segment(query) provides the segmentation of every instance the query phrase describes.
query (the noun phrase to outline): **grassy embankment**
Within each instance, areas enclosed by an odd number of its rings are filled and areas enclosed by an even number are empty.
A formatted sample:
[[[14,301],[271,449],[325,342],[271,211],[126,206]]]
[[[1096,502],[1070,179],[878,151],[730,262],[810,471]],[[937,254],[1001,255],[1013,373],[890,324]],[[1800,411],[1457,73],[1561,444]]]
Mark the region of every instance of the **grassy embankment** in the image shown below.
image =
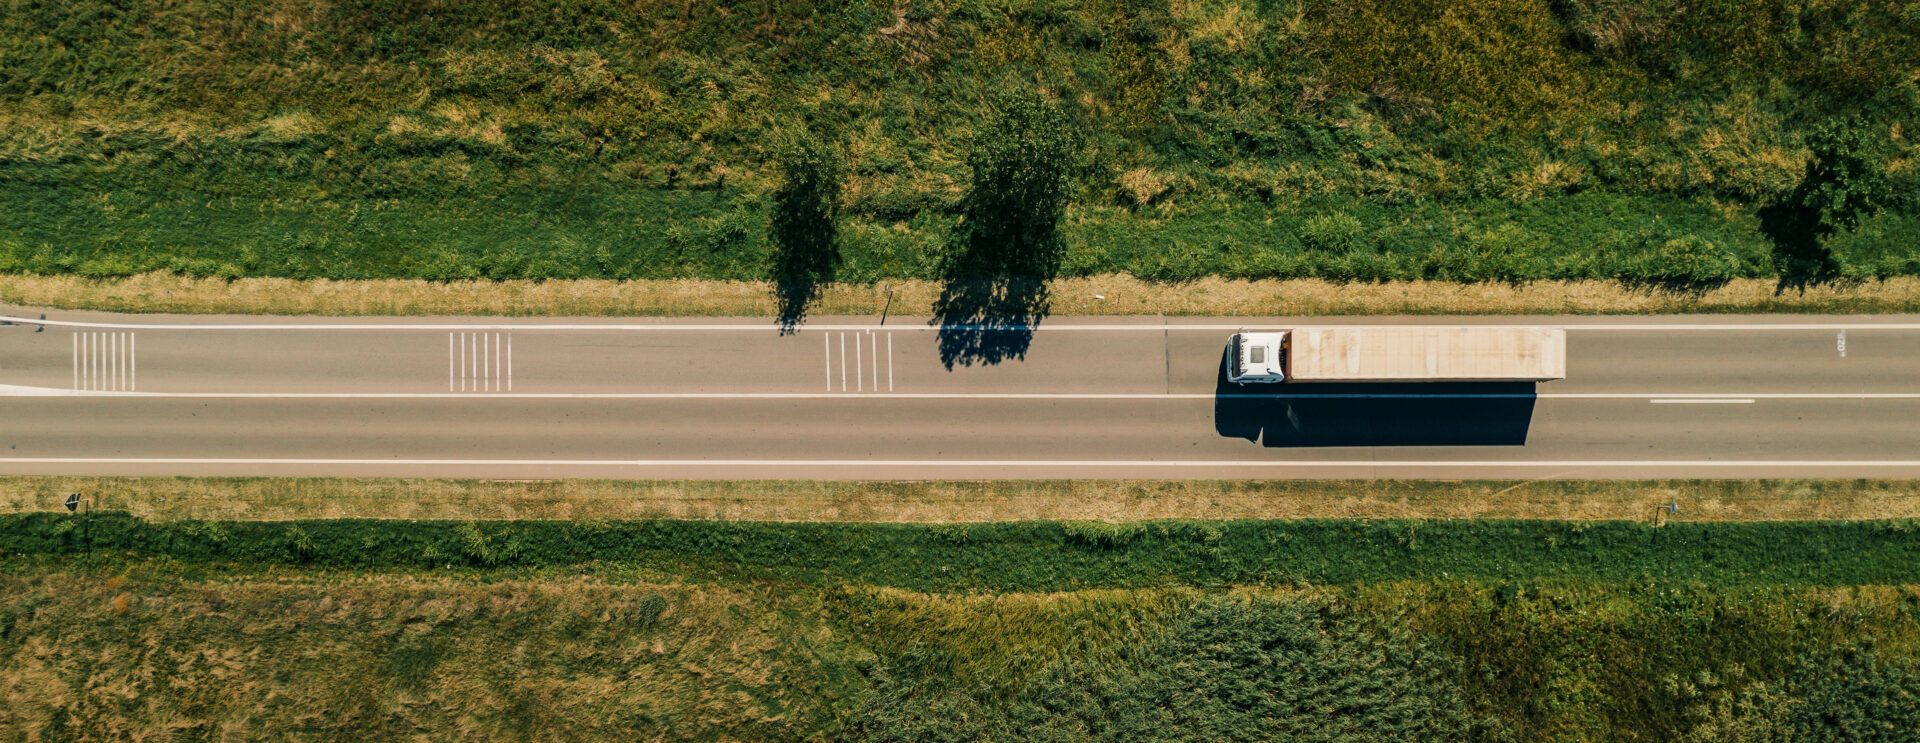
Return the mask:
[[[1273,521],[920,525],[585,521],[142,521],[100,512],[86,525],[62,513],[0,515],[0,694],[0,729],[24,738],[191,735],[727,740],[873,739],[1022,739],[1063,730],[1275,733],[1225,699],[1308,700],[1285,717],[1325,731],[1366,720],[1374,737],[1487,740],[1735,740],[1710,734],[1728,727],[1806,729],[1832,719],[1904,724],[1920,678],[1920,544],[1911,521],[1646,524],[1543,521]],[[1164,727],[1138,727],[1167,708],[1188,711]]]
[[[964,156],[991,89],[1030,85],[1061,101],[1088,140],[1061,271],[1070,277],[1125,273],[1160,282],[1200,278],[1491,281],[1694,278],[1772,278],[1797,260],[1823,274],[1876,278],[1920,273],[1920,217],[1908,198],[1816,251],[1787,261],[1764,211],[1787,198],[1807,173],[1807,131],[1834,117],[1856,117],[1875,143],[1871,166],[1898,194],[1915,192],[1920,16],[1907,4],[1852,0],[1815,4],[1738,0],[1700,8],[1664,0],[1432,2],[991,2],[545,3],[157,3],[10,6],[0,26],[0,273],[113,277],[160,270],[201,277],[759,280],[766,275],[767,151],[780,129],[803,122],[844,139],[850,162],[839,278],[849,282],[936,281],[967,175]],[[436,295],[416,287],[397,306]]]
[[[746,483],[33,477],[0,479],[0,728],[8,737],[395,737],[602,740],[1020,740],[1155,731],[1179,738],[1331,737],[1495,741],[1689,740],[1734,743],[1741,731],[1785,730],[1797,740],[1899,740],[1920,710],[1920,490],[1907,481]],[[88,495],[89,516],[67,515],[58,503],[71,491]],[[1252,688],[1268,706],[1223,703]]]

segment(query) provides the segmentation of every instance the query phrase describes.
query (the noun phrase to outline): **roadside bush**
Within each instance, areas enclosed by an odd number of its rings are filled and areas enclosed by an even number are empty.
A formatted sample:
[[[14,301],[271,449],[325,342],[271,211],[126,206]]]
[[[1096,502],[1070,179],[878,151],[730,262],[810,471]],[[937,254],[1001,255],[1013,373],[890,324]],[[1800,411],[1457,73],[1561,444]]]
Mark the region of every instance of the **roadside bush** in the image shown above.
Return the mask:
[[[497,280],[523,279],[532,277],[532,259],[519,245],[508,245],[494,249],[483,256],[478,267],[478,273],[488,279]]]
[[[82,260],[73,269],[74,273],[84,278],[97,279],[119,278],[145,272],[149,269],[128,256],[110,254]]]
[[[1230,254],[1221,272],[1225,277],[1241,279],[1284,279],[1316,276],[1312,257],[1284,245],[1264,245],[1243,248]]]
[[[1738,257],[1730,250],[1694,236],[1689,235],[1664,239],[1658,235],[1646,239],[1641,250],[1627,260],[1621,272],[1621,279],[1633,284],[1675,291],[1702,291],[1720,286],[1742,274]]]
[[[1063,522],[1060,526],[1069,543],[1085,544],[1101,547],[1117,547],[1126,545],[1142,535],[1145,531],[1145,527],[1139,523]]]
[[[1311,217],[1302,222],[1299,231],[1299,240],[1305,247],[1329,253],[1346,254],[1360,248],[1372,246],[1372,241],[1368,239],[1367,228],[1360,220],[1348,214],[1338,213]]]
[[[1206,257],[1200,249],[1183,245],[1176,245],[1169,249],[1136,254],[1127,265],[1128,272],[1142,280],[1172,282],[1189,281],[1209,275],[1209,267],[1205,261]]]
[[[1341,277],[1364,282],[1382,282],[1415,278],[1414,274],[1400,261],[1398,256],[1366,250],[1356,250],[1341,257],[1345,267],[1340,271]]]
[[[1468,282],[1487,282],[1494,281],[1516,283],[1539,277],[1541,267],[1537,256],[1545,237],[1518,225],[1508,223],[1472,233],[1463,246],[1437,249],[1428,257],[1424,271],[1429,278]]]

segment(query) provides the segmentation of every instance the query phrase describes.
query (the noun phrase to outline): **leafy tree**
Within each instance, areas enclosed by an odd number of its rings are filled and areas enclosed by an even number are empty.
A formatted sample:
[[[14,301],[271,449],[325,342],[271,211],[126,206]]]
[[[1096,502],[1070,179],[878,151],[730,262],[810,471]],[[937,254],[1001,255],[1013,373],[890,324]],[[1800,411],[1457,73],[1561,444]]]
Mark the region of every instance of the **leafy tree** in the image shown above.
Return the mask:
[[[997,98],[990,120],[975,141],[968,162],[973,174],[964,204],[963,245],[954,268],[963,274],[1052,276],[1056,272],[1062,245],[1058,227],[1069,199],[1071,175],[1077,164],[1080,138],[1062,108],[1032,92],[1003,94]]]
[[[1796,197],[1803,205],[1818,212],[1822,237],[1857,228],[1861,220],[1877,213],[1894,200],[1891,185],[1884,175],[1883,154],[1868,125],[1858,119],[1843,119],[1828,122],[1816,127],[1807,139],[1813,156]]]
[[[1831,278],[1841,273],[1844,257],[1833,254],[1830,242],[1835,234],[1856,229],[1862,221],[1895,202],[1893,187],[1884,174],[1882,145],[1868,124],[1856,118],[1831,120],[1815,127],[1806,138],[1812,154],[1802,181],[1781,204],[1761,210],[1763,228],[1775,244],[1775,259],[1784,283],[1798,285]]]
[[[779,320],[785,332],[792,332],[821,285],[833,279],[841,260],[836,221],[847,166],[837,147],[807,129],[801,129],[788,134],[777,150],[777,166],[785,179],[773,195],[770,234],[774,247],[771,271],[779,306]]]
[[[941,346],[944,363],[995,363],[1007,357],[1022,357],[1031,338],[1031,328],[1047,310],[1046,282],[1057,274],[1064,250],[1059,226],[1071,194],[1071,179],[1078,162],[1081,137],[1061,107],[1029,91],[997,96],[992,116],[976,137],[968,160],[973,175],[963,203],[964,218],[945,268],[948,282],[934,308],[942,327]]]

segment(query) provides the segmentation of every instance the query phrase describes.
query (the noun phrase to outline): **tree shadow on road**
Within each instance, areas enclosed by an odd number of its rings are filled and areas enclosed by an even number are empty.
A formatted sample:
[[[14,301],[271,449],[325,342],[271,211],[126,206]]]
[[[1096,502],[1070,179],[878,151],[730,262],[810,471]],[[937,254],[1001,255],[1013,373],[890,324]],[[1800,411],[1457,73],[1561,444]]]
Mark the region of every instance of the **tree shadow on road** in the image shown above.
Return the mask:
[[[808,307],[819,294],[822,287],[831,281],[834,274],[830,266],[824,271],[798,271],[784,274],[783,267],[776,267],[784,277],[774,281],[774,291],[777,308],[776,320],[782,335],[790,335],[797,332],[797,326],[804,320]]]
[[[1047,313],[1049,306],[1048,281],[1038,277],[973,277],[953,279],[946,283],[934,307],[934,322],[939,325],[938,340],[942,363],[950,369],[956,364],[964,366],[997,364],[1004,360],[1023,360],[1032,342],[1034,330]]]
[[[774,194],[769,234],[773,245],[770,270],[777,307],[777,319],[782,335],[793,334],[822,287],[833,280],[841,261],[838,242],[837,214],[846,165],[835,145],[803,129],[789,134],[779,148],[779,161],[784,180]]]
[[[1080,137],[1061,107],[1032,92],[1009,92],[995,99],[995,112],[975,142],[968,161],[972,170],[971,183],[961,205],[964,217],[945,258],[946,283],[933,309],[942,361],[946,367],[997,364],[1008,359],[1024,359],[1036,327],[1049,310],[1048,282],[1059,272],[1064,244],[1058,228],[1070,193],[1070,173],[1077,165]]]

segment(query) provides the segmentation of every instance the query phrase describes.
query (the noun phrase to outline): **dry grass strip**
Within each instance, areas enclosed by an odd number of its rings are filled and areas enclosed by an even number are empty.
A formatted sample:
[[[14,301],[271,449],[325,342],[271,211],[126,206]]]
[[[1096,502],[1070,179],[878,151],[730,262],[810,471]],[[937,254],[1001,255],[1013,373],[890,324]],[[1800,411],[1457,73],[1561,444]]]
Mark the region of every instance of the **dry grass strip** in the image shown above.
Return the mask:
[[[126,511],[147,519],[273,520],[354,518],[486,520],[503,519],[677,519],[824,522],[940,523],[1027,520],[1097,520],[1294,518],[1495,518],[1593,520],[1650,520],[1660,504],[1678,503],[1677,521],[1830,520],[1920,518],[1920,480],[1341,481],[945,481],[898,483],[814,481],[652,481],[612,480],[498,481],[367,479],[0,477],[0,512],[59,511],[67,493],[82,492],[94,509]]]
[[[1610,281],[1538,282],[1520,285],[1441,282],[1337,283],[1318,280],[1201,280],[1177,283],[1146,282],[1122,274],[1055,281],[1051,312],[1058,315],[1159,315],[1648,314],[1688,313],[1920,313],[1920,278],[1909,277],[1780,293],[1772,280],[1743,280],[1697,295],[1635,290]],[[773,316],[775,307],[767,283],[700,280],[607,281],[597,280],[434,282],[411,280],[346,281],[271,279],[191,279],[163,272],[113,280],[92,280],[69,276],[0,275],[0,303],[51,308],[211,314],[594,316]],[[812,307],[813,315],[878,315],[890,296],[894,315],[929,315],[941,288],[937,282],[914,280],[872,285],[834,285]]]

